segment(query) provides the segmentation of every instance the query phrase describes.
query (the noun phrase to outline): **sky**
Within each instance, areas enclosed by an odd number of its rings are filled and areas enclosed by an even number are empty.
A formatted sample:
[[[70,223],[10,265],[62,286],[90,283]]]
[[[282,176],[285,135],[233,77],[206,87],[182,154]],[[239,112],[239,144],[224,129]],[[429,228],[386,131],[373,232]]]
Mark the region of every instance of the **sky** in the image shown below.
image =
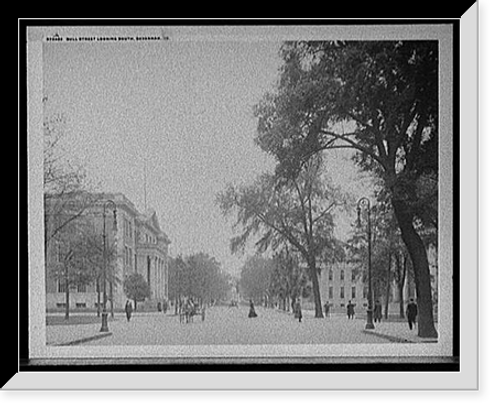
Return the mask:
[[[233,235],[231,221],[224,220],[214,197],[229,184],[239,185],[252,182],[260,173],[274,170],[275,162],[254,144],[257,122],[251,111],[265,93],[272,90],[277,81],[281,62],[278,54],[280,43],[273,41],[200,40],[185,41],[89,43],[83,42],[43,43],[43,60],[45,116],[63,114],[66,121],[59,148],[66,159],[85,168],[89,178],[101,191],[122,192],[143,213],[146,207],[156,210],[160,225],[171,241],[170,256],[193,254],[202,251],[215,257],[229,274],[238,275],[246,256],[230,254],[229,240]],[[359,178],[343,153],[333,155],[331,176],[351,185],[359,184]]]

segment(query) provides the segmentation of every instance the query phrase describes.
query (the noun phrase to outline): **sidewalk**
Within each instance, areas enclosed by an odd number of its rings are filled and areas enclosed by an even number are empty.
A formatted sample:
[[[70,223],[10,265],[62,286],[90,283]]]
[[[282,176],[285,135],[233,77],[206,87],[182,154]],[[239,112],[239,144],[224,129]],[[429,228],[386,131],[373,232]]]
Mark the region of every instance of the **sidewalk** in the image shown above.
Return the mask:
[[[64,314],[56,314],[52,313],[47,316],[46,325],[46,339],[47,345],[60,346],[76,345],[90,341],[101,339],[112,335],[112,332],[100,332],[102,321],[102,317],[97,317],[95,313],[81,313],[71,314],[68,320],[64,320]],[[108,323],[110,331],[114,323],[126,321],[124,313],[115,313],[114,318],[108,313]]]
[[[70,315],[70,320],[64,321],[64,313],[52,313],[48,315],[46,330],[46,339],[47,345],[56,346],[63,346],[76,345],[91,341],[95,341],[112,335],[112,332],[118,324],[126,324],[125,312],[116,312],[113,318],[109,313],[108,320],[109,332],[100,332],[101,326],[101,317],[97,317],[95,313],[79,313]],[[179,316],[172,311],[166,313],[160,312],[134,312],[133,318],[148,318],[152,317],[165,318],[170,318]]]
[[[111,332],[100,332],[101,324],[90,323],[88,324],[58,325],[50,325],[46,327],[46,339],[47,345],[56,346],[74,345],[103,338],[111,335]],[[114,322],[110,322],[111,325]]]
[[[98,340],[115,334],[120,339],[127,325],[124,313],[116,313],[114,319],[108,316],[109,332],[100,332],[101,326],[101,321],[97,318],[92,323],[70,324],[52,324],[46,327],[47,345],[56,346],[61,346],[76,345],[94,340],[98,346],[99,344]],[[358,317],[356,321],[356,330],[358,334],[369,334],[384,339],[389,343],[432,343],[437,342],[437,339],[427,339],[418,337],[418,327],[410,330],[407,323],[402,321],[384,321],[375,323],[375,329],[364,329],[366,322],[362,317]],[[338,322],[339,327],[338,331],[348,333],[351,328],[344,314],[335,313],[329,318],[314,320],[326,326],[330,322]],[[134,313],[133,319],[144,318],[144,322],[148,322],[152,325],[161,319],[174,317],[173,313]],[[314,310],[304,310],[303,313],[305,321],[314,319]],[[287,313],[291,318],[294,313],[277,310],[276,312]],[[127,340],[124,338],[123,343]],[[175,325],[177,328],[177,321]]]
[[[418,336],[418,324],[414,326],[413,330],[410,330],[406,319],[400,319],[395,317],[392,319],[374,323],[375,327],[374,330],[366,329],[362,332],[383,338],[384,338],[391,342],[402,343],[436,343],[439,341],[435,338],[422,338]],[[315,312],[311,309],[306,309],[302,311],[304,317],[314,318]],[[334,312],[328,317],[324,319],[345,318],[345,314],[338,312]],[[362,314],[355,317],[358,320],[362,320],[366,321],[366,315]],[[293,317],[293,313],[277,309],[281,312],[288,313]]]
[[[418,336],[418,324],[411,331],[406,322],[381,322],[374,323],[375,327],[373,330],[365,329],[364,333],[386,338],[392,342],[405,343],[436,343],[438,342],[437,338],[422,338]]]

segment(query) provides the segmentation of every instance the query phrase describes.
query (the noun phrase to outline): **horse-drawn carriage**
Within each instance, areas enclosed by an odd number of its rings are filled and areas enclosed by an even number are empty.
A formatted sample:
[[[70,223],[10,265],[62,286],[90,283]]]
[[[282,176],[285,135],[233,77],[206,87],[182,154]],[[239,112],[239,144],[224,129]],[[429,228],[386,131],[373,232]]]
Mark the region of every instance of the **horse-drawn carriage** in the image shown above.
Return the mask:
[[[189,303],[184,305],[180,308],[179,315],[180,323],[189,323],[193,322],[195,316],[200,316],[202,321],[206,320],[205,319],[205,306],[202,306],[196,303]]]

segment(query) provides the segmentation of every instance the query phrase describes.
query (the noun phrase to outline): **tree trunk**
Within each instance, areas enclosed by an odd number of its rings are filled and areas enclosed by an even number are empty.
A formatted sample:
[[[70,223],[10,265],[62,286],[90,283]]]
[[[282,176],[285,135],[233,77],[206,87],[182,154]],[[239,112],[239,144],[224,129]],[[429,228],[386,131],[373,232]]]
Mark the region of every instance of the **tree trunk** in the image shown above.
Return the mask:
[[[399,284],[398,283],[399,290],[399,294],[400,318],[404,319],[405,317],[404,296],[404,288],[406,279],[407,271],[407,256],[405,252],[403,260],[402,272]]]
[[[399,313],[399,317],[404,320],[405,314],[405,308],[403,292],[404,292],[406,273],[406,257],[403,258],[403,267],[401,267],[400,261],[398,255],[398,277],[399,275],[398,283]]]
[[[395,255],[395,263],[396,283],[398,295],[399,309],[399,316],[400,318],[404,318],[404,305],[402,302],[403,299],[402,294],[403,293],[401,283],[402,285],[402,272],[400,254],[398,251]]]
[[[113,282],[114,281],[110,280],[109,285],[109,297],[110,305],[111,317],[114,318],[114,308],[113,289]]]
[[[100,307],[101,307],[100,290],[100,283],[98,278],[96,282],[97,301],[97,316],[99,317],[101,316],[101,312]]]
[[[385,306],[385,314],[384,316],[387,321],[388,318],[388,313],[390,296],[391,286],[391,259],[392,255],[393,254],[389,253],[388,263],[388,267],[386,283],[386,287]]]
[[[66,280],[65,285],[65,293],[66,297],[65,312],[65,319],[68,320],[69,318],[69,314],[70,294],[70,290],[69,271],[67,265],[65,265],[65,276]]]
[[[317,272],[316,263],[314,258],[308,260],[309,264],[309,270],[313,288],[313,294],[315,306],[315,318],[323,318],[321,299],[319,286],[319,282]]]
[[[409,212],[403,202],[393,199],[392,202],[395,213],[401,232],[402,238],[406,246],[413,264],[416,289],[417,293],[418,317],[418,337],[437,338],[437,332],[434,325],[433,314],[430,271],[426,250],[422,240],[416,231],[413,225],[413,214]]]

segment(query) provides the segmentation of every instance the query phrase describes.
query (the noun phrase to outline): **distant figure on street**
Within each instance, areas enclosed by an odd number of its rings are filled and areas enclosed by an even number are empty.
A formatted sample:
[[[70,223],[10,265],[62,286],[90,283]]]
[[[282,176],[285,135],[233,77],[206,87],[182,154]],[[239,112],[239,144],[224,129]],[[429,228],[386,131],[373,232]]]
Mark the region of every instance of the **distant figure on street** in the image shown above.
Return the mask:
[[[165,301],[163,303],[163,312],[166,313],[168,308],[168,303],[169,302]]]
[[[355,313],[354,308],[354,304],[349,299],[347,306],[347,315],[348,319],[354,319]]]
[[[330,316],[330,305],[329,301],[327,301],[324,306],[325,316],[328,317]]]
[[[382,318],[382,306],[379,300],[377,300],[374,306],[374,308],[373,317],[375,322],[380,322]]]
[[[129,301],[131,300],[127,300],[125,307],[125,311],[127,320],[129,322],[131,317],[132,311],[133,311],[131,302]]]
[[[411,330],[413,329],[413,325],[416,323],[416,319],[418,312],[417,306],[412,297],[410,301],[407,306],[406,312],[409,328]]]
[[[255,312],[254,304],[252,300],[250,300],[249,305],[250,303],[250,308],[249,312],[248,317],[251,318],[257,317],[256,310]]]
[[[300,323],[301,322],[302,316],[301,305],[300,300],[298,300],[295,302],[294,309],[294,315],[297,320],[298,318]]]

